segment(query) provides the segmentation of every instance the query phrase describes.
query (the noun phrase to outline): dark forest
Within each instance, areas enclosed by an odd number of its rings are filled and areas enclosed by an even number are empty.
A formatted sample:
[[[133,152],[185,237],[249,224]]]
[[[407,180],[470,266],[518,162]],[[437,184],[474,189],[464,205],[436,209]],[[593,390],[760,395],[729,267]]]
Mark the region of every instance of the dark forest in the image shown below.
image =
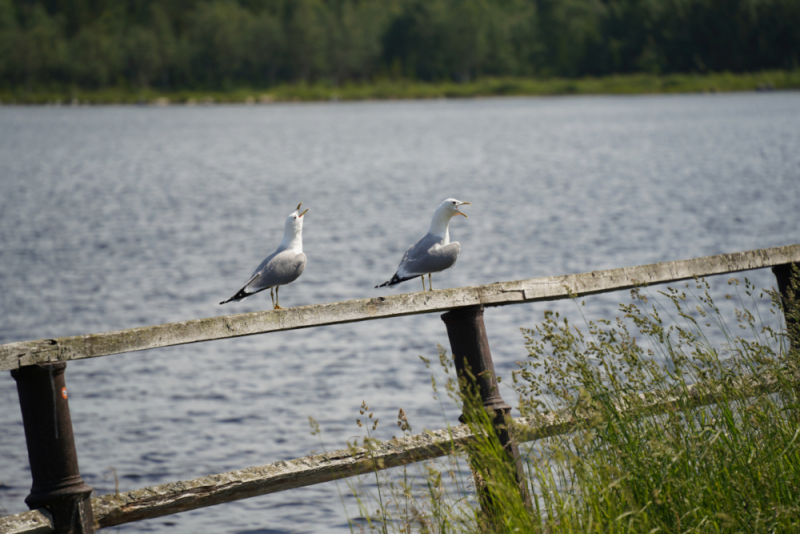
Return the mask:
[[[0,0],[0,88],[55,88],[152,87],[164,90],[195,89],[227,90],[238,87],[268,87],[283,83],[329,83],[368,82],[380,79],[465,82],[486,77],[506,76],[575,77],[644,72],[653,74],[757,71],[765,69],[793,69],[800,66],[800,0],[438,0]]]

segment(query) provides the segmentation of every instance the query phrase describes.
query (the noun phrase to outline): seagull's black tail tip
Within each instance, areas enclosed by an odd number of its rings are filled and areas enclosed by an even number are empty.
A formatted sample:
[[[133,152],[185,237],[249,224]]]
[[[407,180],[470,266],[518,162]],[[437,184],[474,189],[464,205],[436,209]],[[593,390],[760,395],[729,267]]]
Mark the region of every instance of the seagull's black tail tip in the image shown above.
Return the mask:
[[[377,288],[388,286],[393,286],[405,281],[418,277],[416,276],[408,277],[404,278],[400,278],[396,273],[390,280],[383,283],[374,287]]]
[[[375,288],[385,287],[388,286],[392,286],[402,281],[399,278],[396,273],[390,280],[383,283],[379,285],[375,286]]]
[[[226,300],[222,301],[219,303],[220,305],[233,301],[238,301],[250,295],[250,293],[246,293],[243,287],[242,289],[238,291],[235,295]]]

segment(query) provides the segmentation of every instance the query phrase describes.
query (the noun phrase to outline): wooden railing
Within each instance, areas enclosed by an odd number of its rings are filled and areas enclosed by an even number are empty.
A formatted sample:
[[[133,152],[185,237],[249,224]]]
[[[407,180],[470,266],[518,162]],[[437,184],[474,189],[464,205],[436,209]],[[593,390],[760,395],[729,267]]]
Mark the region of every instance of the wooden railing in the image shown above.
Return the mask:
[[[352,449],[308,457],[90,499],[91,490],[79,477],[65,390],[60,396],[64,363],[68,361],[190,343],[287,330],[417,314],[443,312],[457,368],[479,370],[477,382],[485,405],[508,421],[509,407],[498,395],[482,317],[484,307],[569,298],[679,280],[772,267],[784,292],[792,264],[800,263],[800,244],[744,252],[579,274],[498,283],[484,286],[440,290],[210,318],[104,333],[0,345],[0,370],[11,370],[18,383],[34,484],[26,503],[38,509],[0,519],[0,533],[54,532],[69,522],[74,532],[83,532],[323,482],[449,454],[472,437],[466,425],[385,442],[376,450]],[[556,414],[531,420],[515,419],[516,438],[527,441],[568,432],[577,421]],[[698,405],[714,403],[714,385],[695,385],[684,401]],[[47,443],[49,425],[60,425],[59,442]],[[519,463],[515,441],[506,435],[510,461]],[[654,400],[655,409],[668,408],[677,400],[671,397]],[[756,384],[755,391],[768,391],[775,386],[773,380]],[[60,464],[53,464],[53,448],[63,451]],[[54,468],[62,478],[53,482]],[[54,405],[60,410],[53,421]],[[74,456],[74,473],[69,465]]]

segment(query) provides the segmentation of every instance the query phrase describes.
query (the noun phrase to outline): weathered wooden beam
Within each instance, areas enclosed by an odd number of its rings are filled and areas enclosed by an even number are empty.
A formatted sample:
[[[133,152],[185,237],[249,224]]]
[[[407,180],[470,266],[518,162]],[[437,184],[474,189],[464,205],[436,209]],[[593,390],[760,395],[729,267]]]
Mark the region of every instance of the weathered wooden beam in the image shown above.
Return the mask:
[[[438,290],[250,313],[217,317],[96,334],[11,343],[0,346],[0,371],[15,369],[23,366],[96,357],[176,345],[295,329],[417,314],[440,312],[475,305],[493,306],[560,299],[624,289],[642,285],[671,282],[701,276],[729,273],[800,262],[800,244],[692,259],[586,273],[498,283],[482,286]]]
[[[110,527],[130,522],[155,518],[204,507],[316,484],[448,455],[467,444],[473,437],[466,424],[451,428],[384,442],[371,451],[358,447],[214,475],[186,481],[173,482],[115,495],[110,494],[91,500],[97,528]],[[724,391],[732,388],[749,397],[778,391],[781,382],[770,376],[761,377],[743,376],[723,388],[717,383],[690,385],[686,390],[648,398],[639,395],[648,402],[631,403],[635,408],[620,406],[620,411],[632,417],[643,412],[652,415],[674,409],[678,403],[691,407],[710,405],[725,399]],[[530,442],[571,432],[583,419],[570,412],[562,413],[555,412],[514,420],[513,430],[519,442]],[[45,510],[37,510],[0,519],[0,532],[40,534],[54,532]]]
[[[50,513],[45,509],[38,509],[15,515],[0,517],[0,531],[4,534],[49,534],[55,532],[55,528]]]
[[[438,457],[450,454],[472,436],[467,426],[459,426],[448,430],[440,430],[384,442],[376,446],[370,451],[363,447],[358,447],[219,474],[187,481],[174,482],[117,495],[107,495],[93,500],[93,508],[99,527],[107,527],[171,514],[232,501],[316,484]]]

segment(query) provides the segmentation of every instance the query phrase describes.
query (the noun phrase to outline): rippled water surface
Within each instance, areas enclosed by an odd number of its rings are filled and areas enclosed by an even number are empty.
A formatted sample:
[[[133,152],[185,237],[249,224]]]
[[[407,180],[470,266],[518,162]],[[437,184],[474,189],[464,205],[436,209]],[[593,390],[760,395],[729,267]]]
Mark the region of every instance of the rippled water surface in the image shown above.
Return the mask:
[[[447,196],[473,202],[451,225],[451,236],[463,246],[456,267],[434,277],[434,288],[454,287],[635,265],[800,242],[800,93],[525,99],[212,107],[0,108],[0,343],[90,333],[270,308],[266,293],[221,307],[217,303],[235,292],[280,239],[285,218],[301,200],[309,209],[303,234],[308,266],[300,279],[280,292],[285,307],[419,290],[417,279],[388,290],[372,287],[391,277],[404,250],[426,231],[434,207]],[[327,448],[339,448],[360,432],[354,421],[363,398],[382,420],[379,439],[398,433],[392,421],[402,406],[417,431],[456,422],[458,410],[432,401],[429,373],[417,356],[436,356],[437,344],[447,344],[446,330],[436,314],[279,333],[71,362],[66,375],[80,464],[84,479],[101,494],[114,491],[113,467],[122,491],[303,456],[321,447],[309,430],[307,416],[320,420]],[[349,532],[336,487],[329,483],[119,527],[120,532]],[[0,374],[0,513],[21,513],[31,483],[14,379]],[[486,310],[486,324],[498,374],[507,377],[526,353],[519,327],[534,325],[548,308],[573,313],[573,302],[517,305]],[[612,318],[625,292],[587,298],[587,315]],[[760,287],[774,284],[769,270],[750,274]],[[514,392],[505,388],[502,396],[513,404]]]

